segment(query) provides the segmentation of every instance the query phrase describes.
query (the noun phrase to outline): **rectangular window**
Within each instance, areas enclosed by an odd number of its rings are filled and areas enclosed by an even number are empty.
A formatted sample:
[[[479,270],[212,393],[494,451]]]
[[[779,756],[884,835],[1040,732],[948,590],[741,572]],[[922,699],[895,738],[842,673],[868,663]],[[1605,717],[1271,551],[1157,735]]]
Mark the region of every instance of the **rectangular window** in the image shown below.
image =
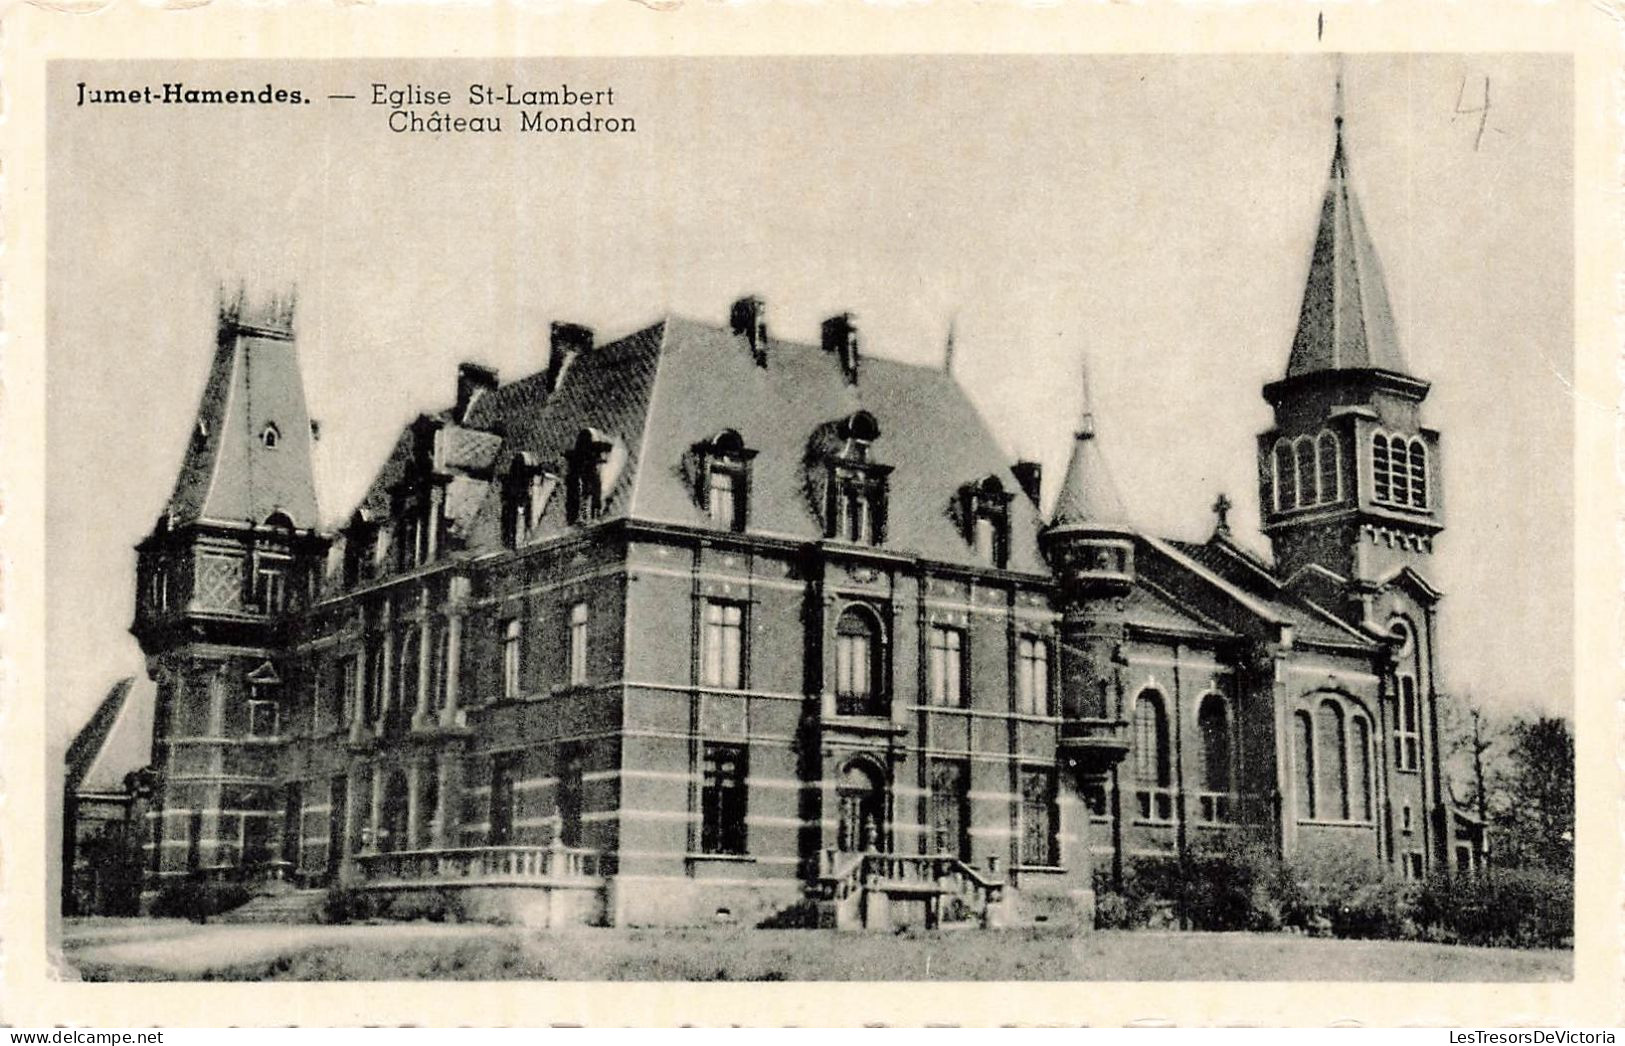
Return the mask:
[[[704,613],[704,633],[702,645],[702,683],[707,686],[736,689],[743,685],[744,671],[743,635],[744,607],[738,603],[718,601],[708,601]]]
[[[884,542],[886,485],[883,477],[861,472],[857,473],[836,469],[832,471],[829,492],[829,512],[826,534],[830,537],[858,544],[878,545]]]
[[[964,666],[963,633],[958,627],[934,626],[930,629],[929,646],[929,700],[932,705],[948,707],[962,707],[964,703]]]
[[[746,812],[747,808],[747,751],[745,746],[707,742],[704,747],[703,785],[701,794],[702,816],[701,847],[703,853],[737,855],[747,854]]]
[[[1418,770],[1420,745],[1418,721],[1418,704],[1416,683],[1413,677],[1406,675],[1399,678],[1399,706],[1396,726],[1395,747],[1396,769],[1410,771]]]
[[[1053,866],[1058,864],[1056,821],[1056,792],[1054,771],[1048,768],[1024,768],[1021,772],[1021,860],[1023,864],[1033,866]]]
[[[709,469],[707,496],[707,513],[713,525],[732,531],[744,530],[743,495],[743,477],[735,468],[714,464]]]
[[[339,688],[339,698],[340,706],[338,712],[341,721],[348,722],[355,714],[359,664],[357,656],[349,656],[342,660]]]
[[[1413,810],[1410,804],[1407,803],[1402,806],[1401,813],[1401,829],[1404,834],[1411,834],[1413,831]]]
[[[1049,648],[1046,639],[1023,635],[1018,641],[1017,671],[1018,710],[1024,714],[1051,715],[1049,676]]]
[[[249,728],[250,736],[258,738],[272,738],[277,736],[278,720],[277,704],[274,700],[256,699],[249,702]]]
[[[1419,881],[1424,878],[1424,860],[1421,852],[1412,851],[1405,854],[1404,866],[1406,878],[1415,881]]]
[[[521,683],[522,623],[519,619],[511,619],[505,622],[503,633],[501,693],[504,700],[514,700],[520,695]]]
[[[967,763],[954,760],[932,760],[929,769],[931,846],[934,852],[966,860],[970,860],[969,815],[969,772]]]
[[[580,847],[582,837],[582,818],[584,798],[584,753],[578,744],[566,744],[559,747],[556,799],[559,822],[559,839],[565,847]]]
[[[286,609],[286,575],[283,568],[271,566],[259,566],[256,572],[256,598],[262,610],[267,613],[279,613]]]
[[[588,680],[587,652],[588,647],[589,608],[586,602],[578,602],[571,607],[569,618],[569,681],[571,685],[582,685]]]
[[[334,695],[333,688],[333,673],[334,667],[331,661],[325,658],[320,658],[315,663],[312,670],[312,686],[311,725],[313,734],[319,734],[324,730],[330,719]]]
[[[497,846],[510,845],[513,839],[515,784],[518,757],[518,753],[499,753],[492,757],[490,789],[489,839],[490,845]]]
[[[382,642],[374,641],[368,645],[365,685],[366,690],[365,699],[366,718],[368,722],[377,722],[381,716],[383,695],[382,688],[386,655]]]

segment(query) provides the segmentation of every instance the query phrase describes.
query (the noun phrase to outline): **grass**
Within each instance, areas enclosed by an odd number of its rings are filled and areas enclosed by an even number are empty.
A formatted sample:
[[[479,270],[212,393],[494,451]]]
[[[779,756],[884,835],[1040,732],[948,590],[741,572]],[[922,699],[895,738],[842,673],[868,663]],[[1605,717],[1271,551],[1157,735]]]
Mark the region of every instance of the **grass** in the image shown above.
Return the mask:
[[[419,979],[617,981],[988,980],[1189,980],[1552,981],[1572,978],[1572,952],[1489,949],[1406,942],[1329,940],[1277,934],[1212,934],[1103,931],[1078,935],[1047,929],[890,935],[725,927],[687,930],[586,930],[552,933],[491,926],[418,924],[320,927],[202,926],[173,922],[156,925],[148,939],[67,928],[64,952],[86,980],[410,980]]]

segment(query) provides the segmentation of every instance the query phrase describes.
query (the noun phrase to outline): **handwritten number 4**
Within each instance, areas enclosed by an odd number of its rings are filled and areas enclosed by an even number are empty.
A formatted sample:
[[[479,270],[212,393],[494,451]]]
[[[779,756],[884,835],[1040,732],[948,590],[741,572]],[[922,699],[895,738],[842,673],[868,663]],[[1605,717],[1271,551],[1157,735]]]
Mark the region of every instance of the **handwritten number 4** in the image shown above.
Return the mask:
[[[1463,76],[1460,84],[1451,123],[1455,123],[1456,116],[1477,114],[1479,118],[1474,144],[1475,152],[1479,149],[1487,124],[1487,120],[1490,109],[1490,90],[1488,76],[1483,78],[1482,102],[1475,107],[1463,107],[1467,77]]]

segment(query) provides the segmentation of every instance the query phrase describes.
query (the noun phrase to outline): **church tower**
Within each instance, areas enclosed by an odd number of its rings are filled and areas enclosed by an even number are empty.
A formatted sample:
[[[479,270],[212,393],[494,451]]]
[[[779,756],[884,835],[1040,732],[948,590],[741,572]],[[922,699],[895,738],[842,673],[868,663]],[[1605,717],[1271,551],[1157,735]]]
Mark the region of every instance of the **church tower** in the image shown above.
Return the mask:
[[[149,891],[176,877],[260,868],[269,872],[285,856],[279,837],[278,740],[288,725],[283,690],[291,668],[284,658],[287,613],[305,605],[316,592],[327,543],[320,534],[311,456],[313,435],[298,366],[292,296],[255,303],[241,292],[219,304],[216,343],[210,370],[173,492],[151,533],[138,546],[136,617],[132,627],[157,687],[153,744],[156,789],[148,827],[147,884]]]
[[[1423,424],[1421,408],[1430,386],[1410,373],[1402,353],[1378,257],[1353,190],[1339,114],[1327,189],[1323,200],[1296,333],[1284,378],[1264,386],[1263,394],[1274,410],[1274,427],[1258,437],[1261,516],[1281,577],[1327,591],[1326,606],[1352,621],[1378,624],[1372,599],[1376,589],[1402,571],[1425,577],[1435,537],[1443,527],[1438,433]]]

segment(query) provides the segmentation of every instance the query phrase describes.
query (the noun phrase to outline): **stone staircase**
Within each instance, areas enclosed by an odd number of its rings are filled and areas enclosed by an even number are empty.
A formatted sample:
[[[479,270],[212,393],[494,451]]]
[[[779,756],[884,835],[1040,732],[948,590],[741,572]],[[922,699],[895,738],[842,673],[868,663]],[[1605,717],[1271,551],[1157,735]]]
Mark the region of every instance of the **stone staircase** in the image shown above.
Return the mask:
[[[839,858],[827,853],[817,890],[820,926],[837,929],[893,930],[905,926],[922,926],[927,929],[988,928],[1004,924],[1006,903],[1005,882],[949,855],[900,855],[872,852]]]
[[[326,889],[292,889],[257,896],[245,904],[220,916],[218,921],[231,924],[253,924],[284,923],[293,924],[318,922],[327,896]]]

